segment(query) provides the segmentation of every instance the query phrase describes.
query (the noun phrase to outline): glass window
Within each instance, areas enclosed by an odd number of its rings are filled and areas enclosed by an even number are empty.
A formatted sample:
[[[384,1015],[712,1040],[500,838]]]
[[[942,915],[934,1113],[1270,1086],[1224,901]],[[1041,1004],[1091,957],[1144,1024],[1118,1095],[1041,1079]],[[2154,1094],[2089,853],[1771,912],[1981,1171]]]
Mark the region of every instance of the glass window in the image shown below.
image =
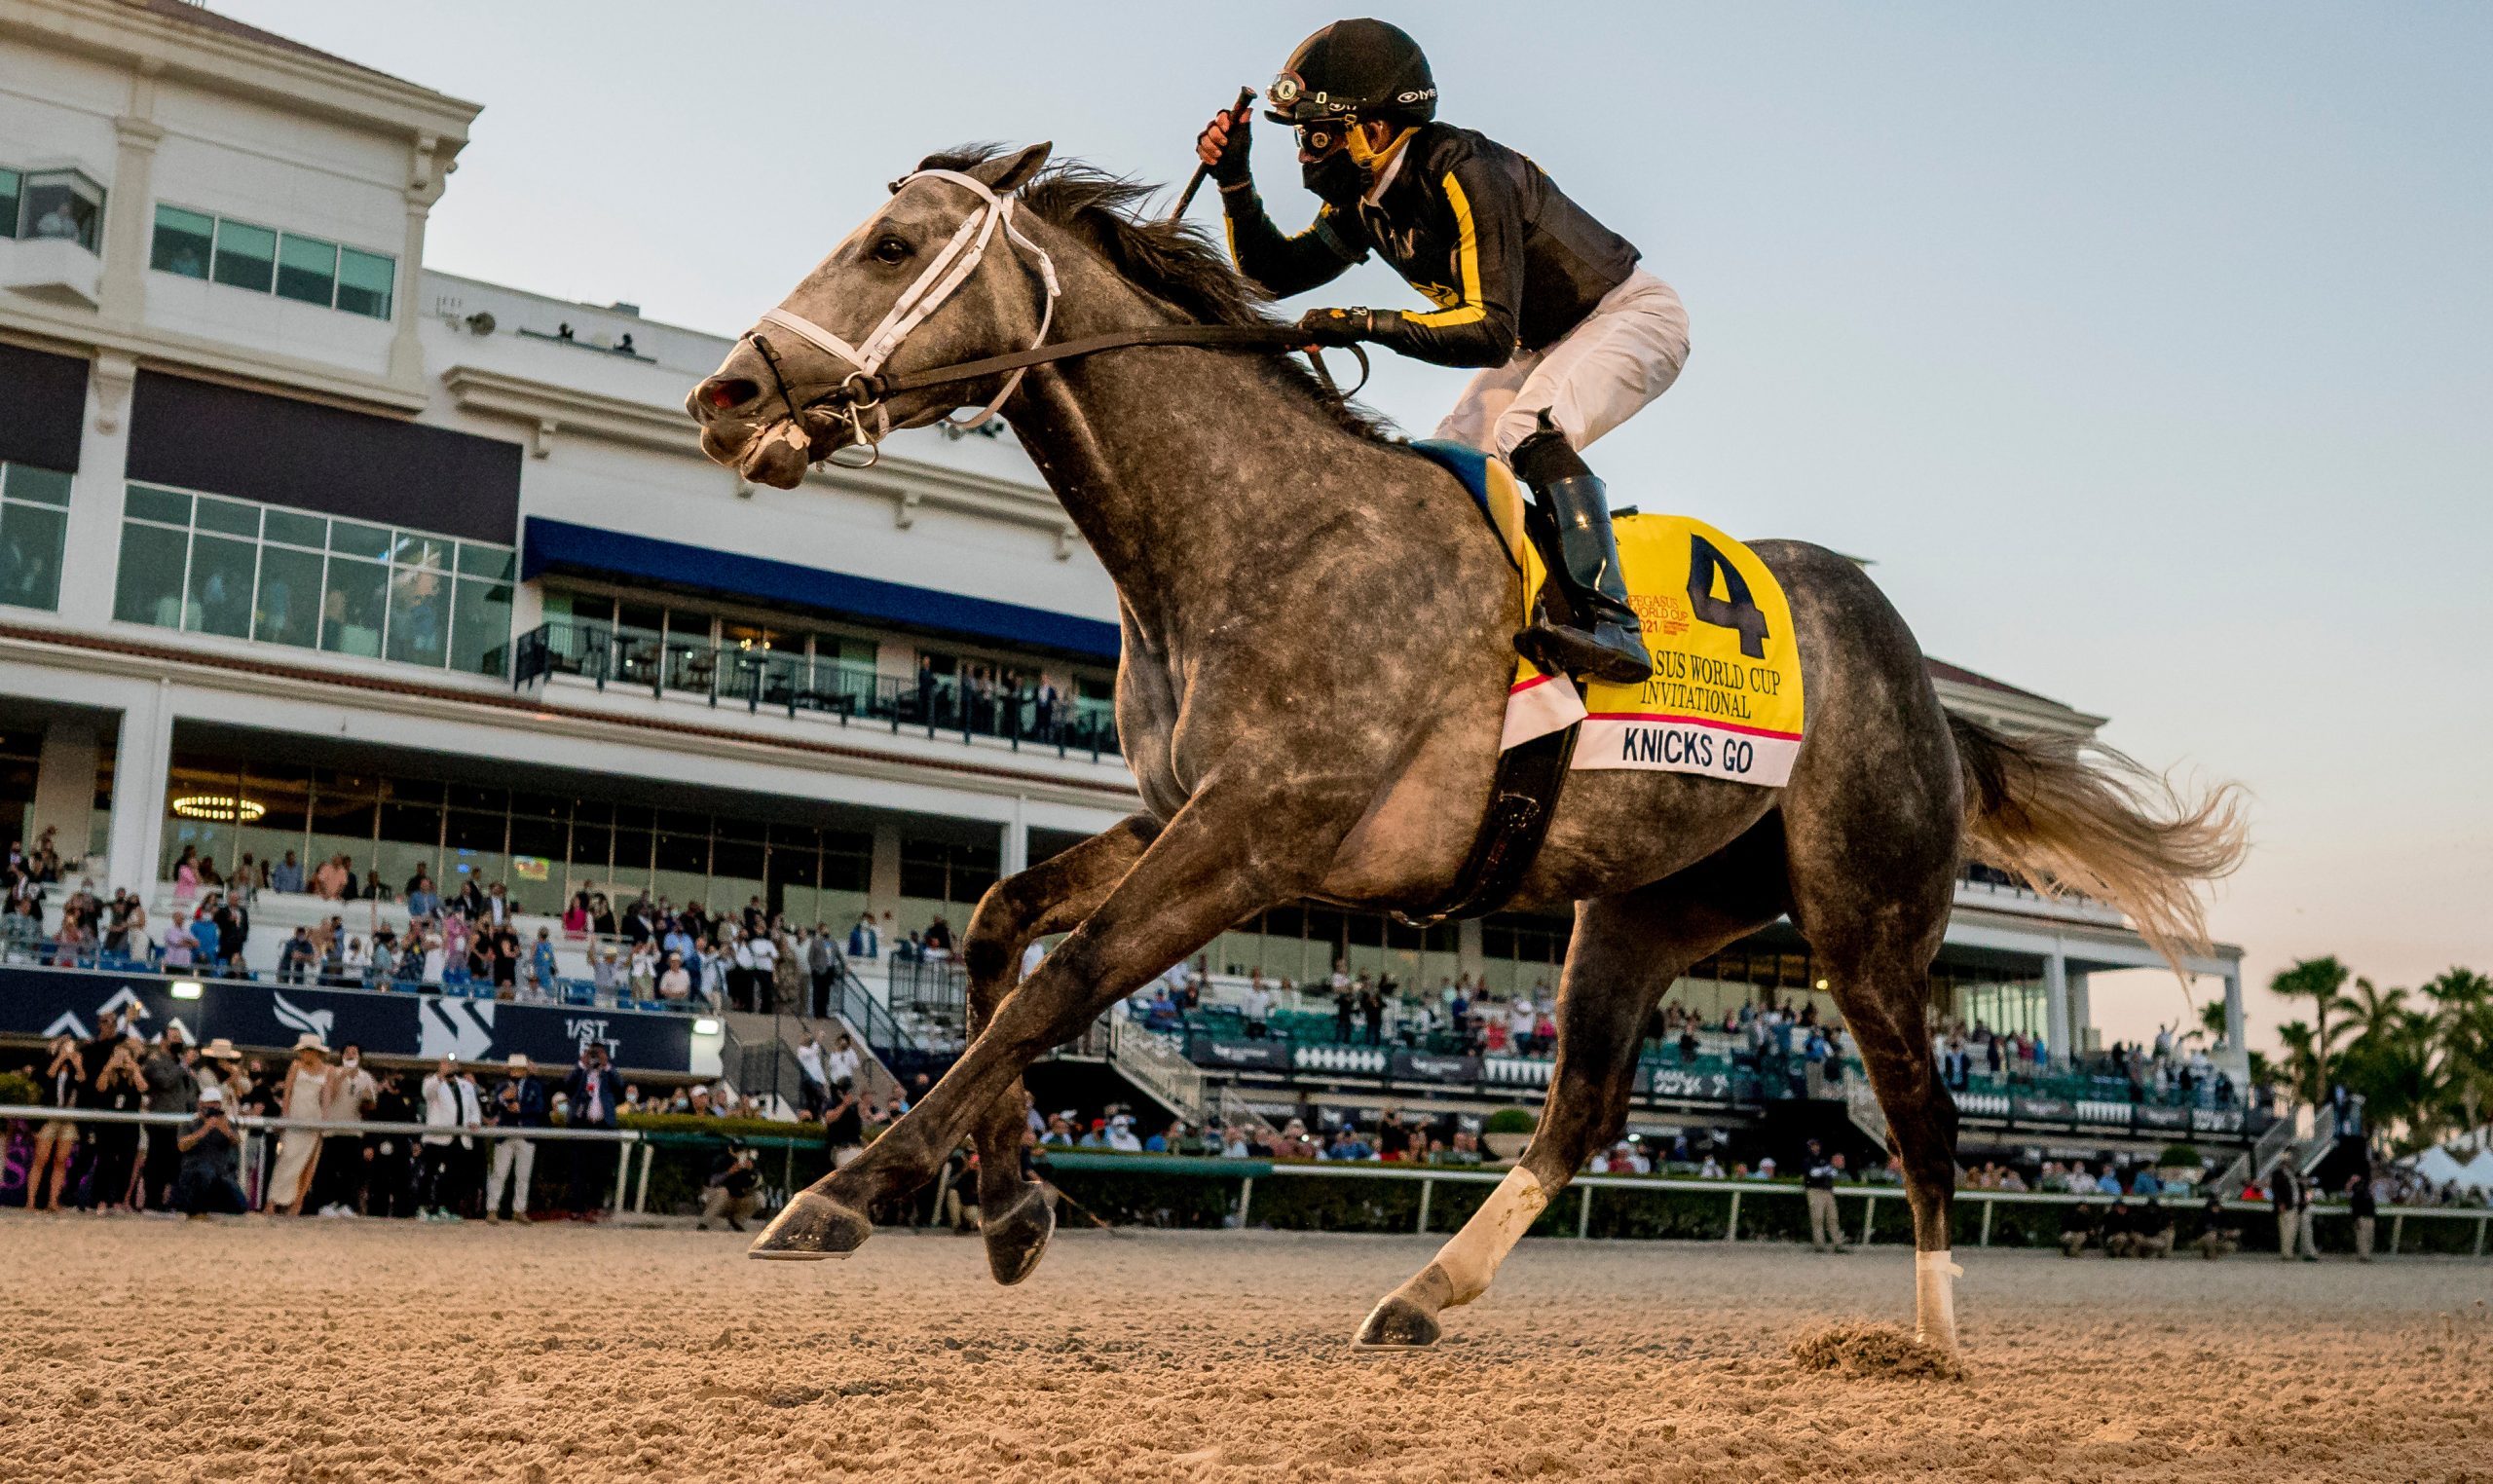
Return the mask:
[[[507,585],[462,577],[456,584],[450,667],[463,672],[498,677],[505,675],[513,589]]]
[[[217,227],[211,274],[215,282],[264,292],[270,292],[274,278],[277,233],[270,229],[220,219]]]
[[[327,522],[321,517],[271,508],[264,512],[264,536],[268,540],[308,547],[316,550],[325,545]]]
[[[279,247],[276,290],[279,296],[329,308],[335,297],[338,251],[336,244],[288,233],[283,235]]]
[[[126,515],[130,518],[188,527],[191,519],[191,499],[188,495],[140,485],[130,485],[127,492]]]
[[[188,544],[186,532],[130,523],[123,528],[114,612],[116,620],[178,629]]]
[[[372,527],[344,520],[330,522],[329,550],[353,556],[378,560],[387,559],[391,550],[391,533],[385,528]]]
[[[256,538],[260,533],[260,506],[202,496],[196,500],[194,522],[196,529],[245,538]]]
[[[383,319],[391,318],[395,261],[390,256],[346,247],[341,254],[336,307],[341,310]]]
[[[13,500],[0,506],[0,603],[19,607],[49,610],[56,609],[67,512],[45,505],[22,503]]]
[[[90,251],[97,251],[104,198],[101,188],[77,170],[33,171],[24,177],[21,218],[23,238],[74,241]]]
[[[252,636],[259,641],[285,644],[308,649],[317,646],[324,561],[318,553],[271,547],[262,550]]]
[[[515,575],[515,554],[511,548],[462,541],[459,547],[458,570],[464,575],[507,581]],[[590,599],[580,611],[584,615],[591,612],[608,600]],[[547,610],[553,612],[554,606],[549,595]]]
[[[184,628],[236,638],[248,637],[250,630],[256,550],[253,542],[202,534],[193,537]]]
[[[391,660],[441,667],[447,655],[450,621],[450,578],[437,569],[399,567],[391,570],[386,654]]]
[[[387,599],[388,570],[383,564],[332,556],[328,561],[322,596],[320,646],[325,650],[366,657],[379,657],[382,647],[382,631]]]
[[[0,480],[0,488],[5,488],[6,499],[64,506],[70,502],[71,477],[68,473],[15,464],[6,466],[5,480]]]
[[[211,216],[161,204],[156,209],[155,232],[151,253],[152,269],[203,280],[208,277],[215,222]]]
[[[16,170],[0,168],[0,237],[15,237],[20,234],[19,210],[22,199],[22,176]]]

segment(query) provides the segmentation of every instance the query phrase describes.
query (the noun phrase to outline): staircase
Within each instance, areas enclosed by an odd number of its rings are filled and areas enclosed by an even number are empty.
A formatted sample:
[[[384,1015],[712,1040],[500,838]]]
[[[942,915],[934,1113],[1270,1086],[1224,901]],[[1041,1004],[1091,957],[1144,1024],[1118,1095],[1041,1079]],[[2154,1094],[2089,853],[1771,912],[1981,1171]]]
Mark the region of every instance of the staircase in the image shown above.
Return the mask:
[[[1891,1148],[1888,1122],[1865,1077],[1846,1076],[1843,1083],[1844,1100],[1849,1120],[1882,1151]]]
[[[1168,1043],[1137,1022],[1112,1012],[1107,1021],[1107,1063],[1128,1081],[1191,1125],[1200,1127],[1205,1121],[1206,1080],[1203,1073]]]

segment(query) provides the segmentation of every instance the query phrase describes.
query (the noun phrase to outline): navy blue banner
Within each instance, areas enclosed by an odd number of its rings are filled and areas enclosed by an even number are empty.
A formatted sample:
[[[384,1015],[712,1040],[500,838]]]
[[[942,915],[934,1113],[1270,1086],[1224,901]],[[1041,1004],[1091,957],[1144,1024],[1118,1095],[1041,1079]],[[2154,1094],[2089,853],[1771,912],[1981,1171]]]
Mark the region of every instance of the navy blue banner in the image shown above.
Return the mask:
[[[1200,1066],[1287,1072],[1292,1065],[1287,1043],[1268,1040],[1236,1042],[1216,1041],[1207,1036],[1189,1037],[1189,1057]]]
[[[1481,1080],[1479,1058],[1468,1056],[1432,1054],[1397,1048],[1392,1053],[1391,1075],[1395,1080],[1415,1080],[1456,1085],[1471,1085]]]
[[[689,1017],[238,981],[177,981],[153,976],[0,966],[0,1034],[45,1037],[65,1033],[87,1038],[106,1012],[134,1013],[150,1036],[178,1021],[194,1041],[222,1037],[248,1049],[284,1051],[308,1031],[334,1049],[354,1043],[375,1056],[497,1062],[517,1052],[548,1069],[570,1066],[589,1039],[607,1043],[614,1064],[624,1069],[687,1074],[691,1068],[692,1021]],[[171,991],[175,983],[198,983],[197,999],[175,998]]]

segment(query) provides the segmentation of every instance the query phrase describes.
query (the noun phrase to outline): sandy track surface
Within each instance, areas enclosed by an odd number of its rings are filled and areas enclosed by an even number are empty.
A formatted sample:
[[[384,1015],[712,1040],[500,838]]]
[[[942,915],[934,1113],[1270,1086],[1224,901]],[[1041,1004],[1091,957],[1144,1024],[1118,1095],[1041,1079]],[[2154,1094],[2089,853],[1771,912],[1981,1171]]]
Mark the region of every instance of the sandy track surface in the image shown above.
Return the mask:
[[[1832,1320],[1910,1321],[1910,1264],[1899,1249],[1822,1257],[1786,1247],[1528,1242],[1484,1301],[1455,1315],[1436,1354],[1395,1361],[1354,1360],[1345,1343],[1367,1307],[1433,1249],[1417,1239],[1067,1233],[1024,1286],[994,1287],[975,1240],[887,1232],[848,1263],[749,1263],[736,1237],[675,1231],[261,1221],[221,1225],[0,1216],[0,1480],[893,1479],[1828,1479],[2482,1480],[2493,1476],[2493,1265],[2417,1260],[2363,1268],[2252,1259],[2145,1263],[1970,1252],[1959,1295],[1972,1373],[1961,1383],[1836,1377],[1797,1366],[1791,1342]]]

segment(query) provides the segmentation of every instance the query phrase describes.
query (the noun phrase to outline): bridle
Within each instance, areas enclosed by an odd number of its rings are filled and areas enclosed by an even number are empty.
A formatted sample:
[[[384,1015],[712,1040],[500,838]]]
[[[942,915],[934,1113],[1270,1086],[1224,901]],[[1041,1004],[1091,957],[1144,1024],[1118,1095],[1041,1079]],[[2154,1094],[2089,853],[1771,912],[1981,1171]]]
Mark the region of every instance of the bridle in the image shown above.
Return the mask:
[[[1050,255],[1014,224],[1014,198],[1000,195],[975,176],[949,169],[924,169],[897,181],[894,193],[920,179],[938,179],[965,187],[982,202],[858,346],[784,307],[765,311],[762,320],[792,332],[855,368],[837,387],[801,404],[794,402],[775,350],[758,328],[745,333],[771,373],[775,389],[797,431],[804,432],[803,412],[826,406],[848,423],[852,443],[867,450],[865,463],[840,467],[869,468],[879,459],[879,441],[891,431],[886,403],[894,394],[1011,373],[994,397],[966,422],[948,415],[941,421],[965,431],[987,423],[1018,389],[1027,368],[1133,346],[1176,346],[1244,351],[1305,351],[1326,389],[1344,397],[1356,394],[1368,377],[1369,364],[1360,347],[1348,347],[1361,369],[1360,381],[1341,393],[1304,331],[1282,325],[1156,325],[1046,344],[1060,287]],[[1000,229],[1008,244],[1033,255],[1045,292],[1039,328],[1026,350],[894,375],[881,370],[904,341],[943,306],[976,271]]]

